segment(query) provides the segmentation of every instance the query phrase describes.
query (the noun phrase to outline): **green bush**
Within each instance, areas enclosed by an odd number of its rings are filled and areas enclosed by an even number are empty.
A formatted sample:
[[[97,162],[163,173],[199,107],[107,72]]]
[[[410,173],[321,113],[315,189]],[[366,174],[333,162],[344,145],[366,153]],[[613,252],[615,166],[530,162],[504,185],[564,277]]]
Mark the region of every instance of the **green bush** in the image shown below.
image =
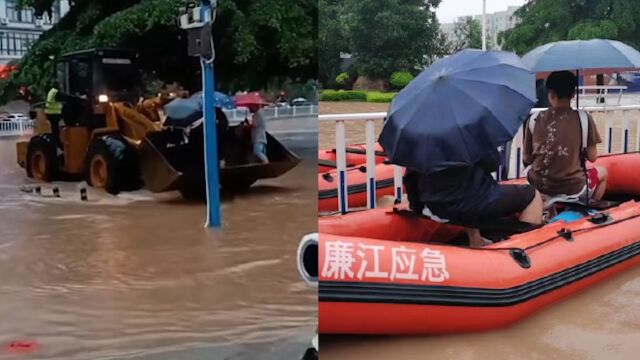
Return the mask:
[[[323,90],[320,95],[320,100],[323,101],[367,101],[367,93],[362,91],[327,90]]]
[[[346,85],[349,79],[349,77],[348,73],[344,72],[338,74],[335,79],[336,84],[340,86],[341,88],[345,88]]]
[[[380,103],[387,103],[391,102],[396,93],[394,92],[361,91],[330,90],[323,90],[320,94],[320,101],[356,101]]]
[[[398,71],[400,72],[395,72],[391,75],[390,79],[390,83],[393,88],[399,90],[403,88],[410,83],[413,79],[414,78],[412,74],[408,72],[404,71]]]
[[[378,103],[390,103],[396,94],[397,93],[390,92],[392,93],[374,92],[368,92],[367,95],[367,102]]]

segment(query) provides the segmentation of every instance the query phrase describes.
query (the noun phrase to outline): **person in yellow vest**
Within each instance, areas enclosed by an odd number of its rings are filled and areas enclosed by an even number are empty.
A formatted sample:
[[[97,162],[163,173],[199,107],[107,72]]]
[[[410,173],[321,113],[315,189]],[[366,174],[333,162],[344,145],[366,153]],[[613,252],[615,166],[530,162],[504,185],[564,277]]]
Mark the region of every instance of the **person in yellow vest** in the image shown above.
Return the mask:
[[[44,111],[51,126],[52,133],[54,136],[56,142],[59,147],[60,141],[60,120],[62,120],[62,111],[63,105],[61,101],[63,99],[63,95],[54,85],[49,91],[46,97],[45,107]]]

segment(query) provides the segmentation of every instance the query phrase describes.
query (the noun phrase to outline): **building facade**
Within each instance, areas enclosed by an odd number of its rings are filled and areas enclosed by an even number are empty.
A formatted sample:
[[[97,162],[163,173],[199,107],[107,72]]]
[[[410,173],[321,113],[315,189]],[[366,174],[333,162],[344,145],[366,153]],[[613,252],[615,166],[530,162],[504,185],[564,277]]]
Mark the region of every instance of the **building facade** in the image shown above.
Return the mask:
[[[16,0],[0,0],[0,66],[3,66],[14,60],[18,60],[25,55],[29,48],[38,38],[41,34],[49,29],[63,16],[69,11],[69,0],[55,0],[51,17],[46,13],[40,18],[36,18],[32,9],[28,8],[17,9],[16,4]]]
[[[513,14],[520,6],[509,6],[506,10],[493,13],[486,13],[487,40],[492,49],[500,49],[501,47],[498,38],[500,32],[513,28],[517,23],[517,18]],[[440,25],[440,28],[450,42],[455,38],[455,27],[457,23],[463,22],[470,16],[461,16],[463,17],[458,17],[454,23],[444,23]],[[472,17],[482,25],[482,15],[473,15]]]

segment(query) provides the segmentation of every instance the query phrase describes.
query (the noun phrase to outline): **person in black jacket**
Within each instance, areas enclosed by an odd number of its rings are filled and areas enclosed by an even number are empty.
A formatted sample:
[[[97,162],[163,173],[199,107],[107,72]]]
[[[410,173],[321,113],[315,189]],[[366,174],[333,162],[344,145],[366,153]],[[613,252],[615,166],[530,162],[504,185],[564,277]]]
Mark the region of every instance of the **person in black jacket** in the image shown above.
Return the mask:
[[[476,221],[490,221],[496,218],[512,216],[519,213],[519,221],[537,224],[541,223],[543,206],[540,194],[530,185],[513,185],[499,184],[490,174],[498,169],[501,160],[497,150],[472,166],[451,168],[427,174],[422,174],[407,169],[404,181],[411,209],[422,214],[438,220],[448,220],[461,222]],[[482,243],[471,243],[473,247],[482,246]]]

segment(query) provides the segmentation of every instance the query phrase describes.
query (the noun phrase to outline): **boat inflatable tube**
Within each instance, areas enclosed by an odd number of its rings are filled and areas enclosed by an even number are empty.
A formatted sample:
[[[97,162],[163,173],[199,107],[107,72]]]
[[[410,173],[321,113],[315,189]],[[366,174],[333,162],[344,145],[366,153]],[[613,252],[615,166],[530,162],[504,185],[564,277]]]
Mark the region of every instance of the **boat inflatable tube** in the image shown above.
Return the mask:
[[[349,167],[363,165],[366,163],[366,144],[355,144],[353,145],[347,145],[345,157],[347,166]],[[337,163],[336,150],[334,149],[318,150],[318,173],[335,170],[337,166],[336,161]],[[378,143],[375,143],[374,152],[375,150],[375,163],[378,164],[383,162],[386,158],[384,151]]]
[[[313,287],[317,287],[318,281],[318,237],[317,233],[313,233],[304,236],[300,242],[297,253],[297,264],[299,273],[304,282]]]

